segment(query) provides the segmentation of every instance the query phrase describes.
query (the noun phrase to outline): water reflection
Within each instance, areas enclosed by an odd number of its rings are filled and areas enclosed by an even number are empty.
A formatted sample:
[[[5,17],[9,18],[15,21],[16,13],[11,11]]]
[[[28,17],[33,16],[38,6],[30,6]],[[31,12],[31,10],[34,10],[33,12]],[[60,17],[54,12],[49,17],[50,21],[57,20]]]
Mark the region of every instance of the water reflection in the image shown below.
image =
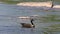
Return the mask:
[[[60,24],[54,24],[52,25],[51,25],[47,27],[44,28],[45,32],[43,33],[52,34],[60,34],[59,31],[60,33]]]

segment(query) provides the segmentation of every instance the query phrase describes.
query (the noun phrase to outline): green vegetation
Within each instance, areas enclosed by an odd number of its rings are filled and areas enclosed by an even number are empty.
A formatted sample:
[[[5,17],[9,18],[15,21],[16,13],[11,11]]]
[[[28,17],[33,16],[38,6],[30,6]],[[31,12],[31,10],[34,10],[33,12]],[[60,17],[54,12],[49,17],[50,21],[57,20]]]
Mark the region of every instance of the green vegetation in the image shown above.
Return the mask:
[[[16,1],[25,2],[36,2],[47,1],[52,1],[50,0],[17,0]],[[0,1],[14,1],[16,0],[1,0]]]
[[[10,4],[15,4],[20,2],[21,1],[17,1],[7,0],[0,0],[2,2],[4,2]]]
[[[16,1],[6,1],[6,3],[11,4],[16,4],[20,2]]]
[[[22,2],[39,2],[48,1],[52,1],[50,0],[0,0],[0,1],[5,2],[10,4],[14,4]],[[60,2],[60,0],[51,0],[53,1]]]

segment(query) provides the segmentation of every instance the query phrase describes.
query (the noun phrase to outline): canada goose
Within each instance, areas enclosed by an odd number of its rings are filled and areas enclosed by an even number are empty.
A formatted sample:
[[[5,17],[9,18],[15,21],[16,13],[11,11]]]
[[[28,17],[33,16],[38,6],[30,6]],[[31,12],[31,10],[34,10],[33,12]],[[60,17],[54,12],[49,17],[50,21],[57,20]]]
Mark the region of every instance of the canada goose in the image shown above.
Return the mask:
[[[22,27],[25,28],[35,28],[35,25],[33,23],[34,19],[32,19],[30,20],[31,24],[25,23],[21,23]]]

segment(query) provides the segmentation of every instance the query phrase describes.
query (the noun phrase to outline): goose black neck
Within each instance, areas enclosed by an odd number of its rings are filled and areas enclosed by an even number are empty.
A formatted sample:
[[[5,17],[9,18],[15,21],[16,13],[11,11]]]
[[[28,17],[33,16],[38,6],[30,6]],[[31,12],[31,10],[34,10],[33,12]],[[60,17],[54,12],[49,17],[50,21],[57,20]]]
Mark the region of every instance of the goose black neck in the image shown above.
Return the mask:
[[[31,19],[31,24],[34,25],[33,22],[35,20]]]
[[[31,24],[34,25],[32,21],[31,20]]]

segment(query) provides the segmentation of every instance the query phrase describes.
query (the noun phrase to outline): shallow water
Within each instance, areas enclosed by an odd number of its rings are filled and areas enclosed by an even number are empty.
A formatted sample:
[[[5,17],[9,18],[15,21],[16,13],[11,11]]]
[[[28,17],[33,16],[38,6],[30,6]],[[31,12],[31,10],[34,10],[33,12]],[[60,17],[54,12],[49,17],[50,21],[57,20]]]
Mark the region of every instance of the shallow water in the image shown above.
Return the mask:
[[[43,8],[42,9],[41,8],[40,9],[35,7],[31,7],[29,8],[29,7],[17,6],[17,5],[2,4],[2,3],[0,3],[0,34],[44,34],[44,32],[45,30],[43,30],[43,28],[54,24],[60,24],[59,22],[56,23],[56,22],[54,23],[54,22],[50,22],[50,23],[41,23],[36,20],[34,23],[37,26],[35,28],[21,28],[21,26],[20,23],[26,22],[25,23],[30,23],[29,18],[28,21],[25,19],[22,20],[22,19],[20,19],[18,17],[21,17],[21,16],[31,16],[32,15],[46,16],[47,14],[56,14],[59,15],[60,14],[60,12],[50,12],[50,11],[49,12],[48,11],[43,10]],[[59,32],[56,32],[54,34],[60,34]],[[51,33],[48,33],[48,34],[51,34]],[[23,21],[24,20],[24,21]]]

